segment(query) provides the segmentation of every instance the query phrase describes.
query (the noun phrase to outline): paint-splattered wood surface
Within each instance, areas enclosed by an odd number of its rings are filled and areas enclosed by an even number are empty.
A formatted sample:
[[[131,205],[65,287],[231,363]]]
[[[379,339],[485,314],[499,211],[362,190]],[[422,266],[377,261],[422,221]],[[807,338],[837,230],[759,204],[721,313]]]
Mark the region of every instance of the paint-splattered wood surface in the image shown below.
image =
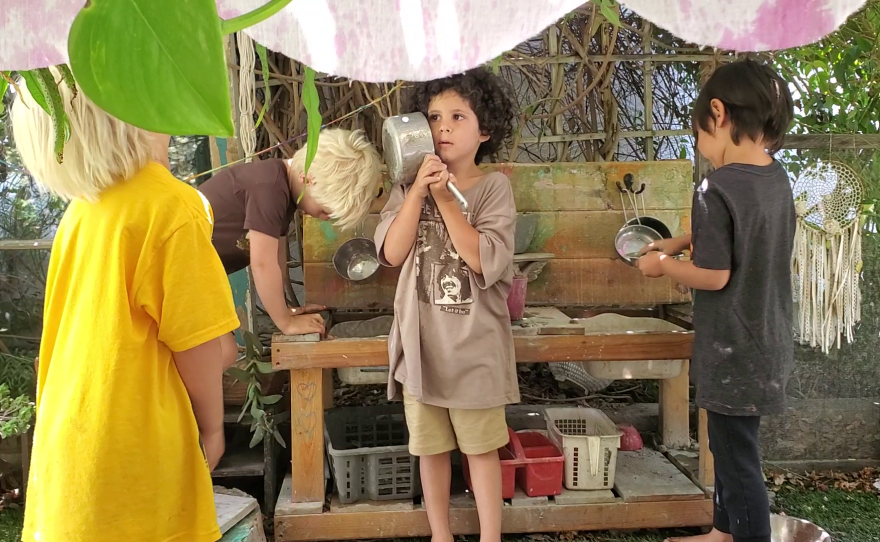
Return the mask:
[[[692,190],[692,164],[688,161],[664,161],[660,162],[530,164],[489,164],[483,169],[504,171],[511,180],[518,211],[538,214],[536,232],[527,252],[553,253],[554,257],[535,281],[529,284],[527,299],[528,304],[569,305],[651,305],[689,301],[689,295],[680,293],[670,281],[643,278],[640,273],[617,259],[613,240],[625,217],[633,218],[629,200],[625,198],[627,216],[623,212],[620,194],[615,183],[632,173],[636,189],[645,184],[644,192],[636,198],[641,209],[643,201],[648,214],[662,220],[676,236],[689,231]],[[342,308],[387,308],[392,306],[398,270],[383,268],[372,278],[360,283],[346,281],[337,275],[331,263],[335,250],[354,234],[334,229],[331,224],[306,217],[303,228],[304,279],[307,301]],[[363,226],[363,234],[371,238],[379,221],[379,212],[387,199],[386,194],[376,200]]]

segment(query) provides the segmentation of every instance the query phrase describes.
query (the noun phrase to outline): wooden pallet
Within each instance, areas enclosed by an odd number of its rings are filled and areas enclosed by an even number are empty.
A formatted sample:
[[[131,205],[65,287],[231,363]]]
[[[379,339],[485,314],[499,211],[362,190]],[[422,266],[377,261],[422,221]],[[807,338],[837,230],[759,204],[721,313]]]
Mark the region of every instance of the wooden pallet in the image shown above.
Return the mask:
[[[529,498],[520,492],[511,500],[506,501],[503,513],[503,533],[526,533],[623,529],[695,527],[710,525],[712,520],[712,503],[710,498],[669,460],[663,454],[649,450],[638,452],[619,452],[615,491],[565,491],[559,497]],[[291,502],[291,476],[283,484],[275,513],[275,542],[340,540],[372,538],[398,538],[431,536],[426,513],[418,500],[410,501],[366,502],[342,506],[333,495],[329,505],[309,511]],[[479,527],[476,507],[471,495],[458,489],[452,496],[450,506],[450,521],[455,535],[478,535]]]

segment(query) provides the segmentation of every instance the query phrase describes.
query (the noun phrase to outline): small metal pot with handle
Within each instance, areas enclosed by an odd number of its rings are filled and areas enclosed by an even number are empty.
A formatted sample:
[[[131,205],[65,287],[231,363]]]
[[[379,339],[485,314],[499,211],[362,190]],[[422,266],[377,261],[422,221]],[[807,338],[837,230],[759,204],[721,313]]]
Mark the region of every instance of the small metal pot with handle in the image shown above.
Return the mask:
[[[377,255],[377,248],[373,240],[362,235],[358,235],[356,230],[355,237],[344,242],[335,252],[333,258],[333,265],[338,274],[347,280],[355,282],[366,280],[376,274],[380,266]]]
[[[425,116],[419,112],[388,117],[384,122],[382,139],[385,161],[392,183],[411,184],[415,179],[426,155],[435,152],[430,126]],[[464,212],[468,211],[468,203],[460,191],[451,183],[447,183],[447,187],[456,199]]]

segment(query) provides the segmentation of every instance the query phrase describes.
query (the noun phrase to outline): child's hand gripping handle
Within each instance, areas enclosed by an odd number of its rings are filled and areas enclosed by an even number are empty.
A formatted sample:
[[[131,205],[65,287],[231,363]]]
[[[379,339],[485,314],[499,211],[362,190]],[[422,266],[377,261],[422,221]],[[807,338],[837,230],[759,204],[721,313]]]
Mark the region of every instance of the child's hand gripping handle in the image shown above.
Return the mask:
[[[468,203],[467,201],[457,187],[451,182],[447,181],[446,187],[452,194],[461,206],[463,212],[467,212],[468,208]]]

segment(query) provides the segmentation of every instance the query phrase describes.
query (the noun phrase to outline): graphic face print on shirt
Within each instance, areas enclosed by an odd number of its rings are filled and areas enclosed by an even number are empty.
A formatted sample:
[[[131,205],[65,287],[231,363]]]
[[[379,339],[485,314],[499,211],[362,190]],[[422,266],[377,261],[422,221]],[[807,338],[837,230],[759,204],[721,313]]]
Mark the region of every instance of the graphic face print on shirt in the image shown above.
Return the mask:
[[[470,310],[467,305],[473,304],[473,298],[470,277],[470,270],[453,246],[439,211],[430,196],[424,200],[416,240],[415,263],[418,297],[420,302],[432,304],[439,307],[441,311],[453,314],[469,314]]]

